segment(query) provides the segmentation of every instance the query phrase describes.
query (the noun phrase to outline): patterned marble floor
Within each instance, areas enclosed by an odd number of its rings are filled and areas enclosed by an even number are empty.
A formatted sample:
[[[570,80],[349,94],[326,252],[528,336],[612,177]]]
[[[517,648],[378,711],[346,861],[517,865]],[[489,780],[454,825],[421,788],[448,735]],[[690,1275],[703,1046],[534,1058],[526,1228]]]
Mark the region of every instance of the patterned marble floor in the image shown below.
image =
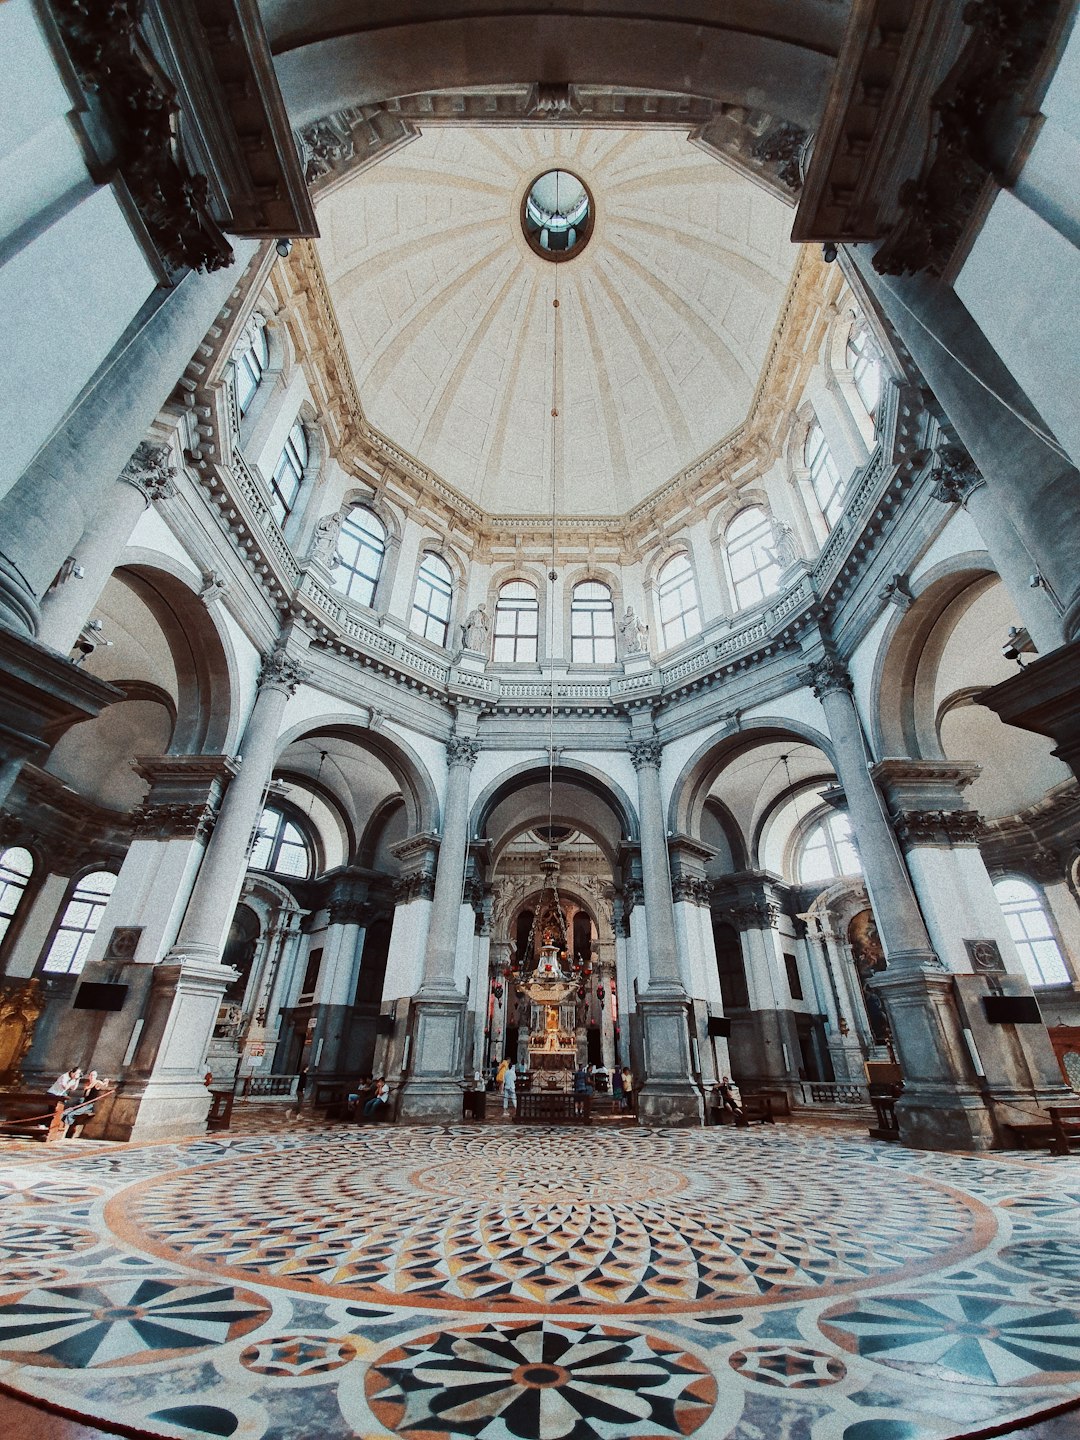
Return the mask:
[[[693,1435],[704,1440],[939,1440],[1003,1427],[1080,1396],[1080,1160],[1036,1156],[941,1156],[876,1145],[853,1132],[805,1125],[738,1131],[597,1131],[462,1127],[309,1131],[134,1147],[3,1145],[0,1162],[0,1382],[69,1410],[161,1437],[235,1436],[250,1440],[456,1440],[652,1440]]]

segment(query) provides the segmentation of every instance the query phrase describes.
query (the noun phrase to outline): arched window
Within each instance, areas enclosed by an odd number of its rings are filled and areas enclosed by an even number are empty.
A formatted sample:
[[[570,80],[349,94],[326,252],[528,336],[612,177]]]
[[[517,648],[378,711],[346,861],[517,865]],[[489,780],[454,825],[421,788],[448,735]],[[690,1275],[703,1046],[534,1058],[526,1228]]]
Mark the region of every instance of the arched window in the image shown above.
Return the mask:
[[[30,852],[20,847],[11,847],[0,853],[0,941],[2,941],[24,895],[33,870],[33,858]]]
[[[334,573],[335,586],[357,602],[369,607],[373,604],[386,550],[386,529],[374,512],[363,506],[355,506],[349,513],[341,526],[337,549],[341,563]]]
[[[493,660],[497,663],[536,663],[538,656],[538,633],[539,609],[536,591],[533,585],[524,581],[509,581],[500,588],[495,609],[493,648]]]
[[[811,483],[821,512],[830,529],[834,527],[842,512],[841,478],[828,446],[821,426],[815,421],[808,434],[804,451],[804,460],[810,474]]]
[[[253,322],[248,328],[241,343],[234,352],[233,356],[235,393],[238,412],[241,417],[245,415],[261,383],[269,362],[269,352],[264,328]]]
[[[859,397],[868,415],[872,418],[876,416],[880,401],[882,384],[881,359],[873,339],[864,326],[856,325],[849,336],[846,351],[846,359]]]
[[[585,581],[573,586],[571,606],[571,663],[613,664],[615,660],[614,610],[610,588],[599,581]]]
[[[452,572],[446,562],[436,554],[426,553],[418,571],[410,625],[413,632],[444,648],[447,642],[452,596]]]
[[[97,871],[80,878],[70,895],[42,966],[45,972],[73,974],[81,972],[105,907],[117,881],[116,873],[107,871]]]
[[[312,871],[312,847],[300,827],[281,810],[268,806],[263,809],[256,832],[255,842],[249,860],[249,869],[269,872],[300,878],[310,878]]]
[[[1035,986],[1068,984],[1070,977],[1047,915],[1043,900],[1035,886],[1024,880],[1009,878],[995,882],[994,891],[1031,984]]]
[[[841,876],[862,874],[861,862],[854,844],[849,819],[846,813],[834,811],[809,830],[800,847],[796,870],[799,884],[813,884],[827,882]]]
[[[669,558],[657,575],[657,601],[663,648],[667,649],[699,634],[701,630],[701,618],[692,569],[688,555],[684,552]]]
[[[293,509],[302,483],[309,456],[309,448],[303,425],[298,420],[290,431],[271,480],[271,510],[279,525],[283,525]]]
[[[759,507],[749,507],[739,512],[728,526],[725,535],[725,548],[736,608],[741,610],[757,604],[767,595],[776,590],[781,572],[772,550],[775,540],[772,517]]]

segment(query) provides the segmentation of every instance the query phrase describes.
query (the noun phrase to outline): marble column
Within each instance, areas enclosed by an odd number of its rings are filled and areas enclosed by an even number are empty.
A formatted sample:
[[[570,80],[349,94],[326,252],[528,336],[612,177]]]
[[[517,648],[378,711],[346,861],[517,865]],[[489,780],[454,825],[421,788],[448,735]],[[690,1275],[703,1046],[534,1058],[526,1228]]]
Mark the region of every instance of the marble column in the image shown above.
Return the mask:
[[[842,944],[823,917],[811,915],[807,919],[807,943],[816,954],[815,970],[824,977],[825,983],[820,992],[830,1029],[827,1043],[835,1077],[839,1081],[864,1082],[863,1068],[866,1052],[859,1036],[865,1025],[865,1017],[860,1021],[855,1012],[850,987],[846,982]]]
[[[121,557],[139,518],[153,503],[176,496],[175,469],[169,463],[170,447],[143,442],[137,447],[101,507],[73,549],[72,558],[82,571],[81,576],[72,575],[48,590],[41,603],[41,621],[37,636],[38,641],[64,654],[68,654]]]
[[[325,1075],[347,1068],[345,1064],[349,1027],[352,1014],[366,929],[373,912],[368,902],[366,883],[351,881],[337,887],[328,907],[328,925],[324,940],[324,955],[314,1003],[315,1024],[314,1043],[318,1051],[317,1072]]]
[[[938,448],[933,474],[936,483],[932,494],[940,503],[965,507],[981,536],[992,561],[1015,606],[1021,624],[1027,629],[1040,653],[1050,652],[1062,644],[1062,617],[1060,609],[1044,587],[1031,585],[1030,581],[1038,566],[1003,507],[995,501],[981,473],[969,455],[959,445],[947,445]]]
[[[36,635],[40,621],[40,602],[67,558],[106,504],[110,489],[141,441],[242,274],[242,264],[208,274],[190,271],[170,290],[161,293],[103,367],[73,411],[0,502],[0,624],[24,635]],[[238,238],[233,244],[238,260],[245,263],[256,251],[256,242]]]
[[[403,1120],[460,1120],[465,998],[455,982],[456,954],[468,845],[469,791],[472,770],[479,753],[479,742],[473,737],[455,734],[447,743],[447,780],[443,811],[443,828],[420,987],[414,1002],[414,1025],[409,1070],[402,1090],[399,1114]]]
[[[863,864],[865,878],[888,967],[869,982],[885,1003],[906,1087],[896,1107],[903,1143],[926,1149],[988,1149],[995,1139],[990,1116],[978,1087],[955,1004],[952,980],[934,951],[909,876],[868,765],[868,755],[847,672],[835,656],[828,654],[809,669],[814,692],[821,702],[833,744],[835,764]]]
[[[652,737],[631,741],[630,756],[637,773],[642,867],[648,946],[648,985],[637,1001],[642,1025],[645,1077],[638,1098],[638,1114],[644,1123],[679,1126],[703,1124],[704,1112],[701,1090],[693,1082],[690,1043],[690,1004],[680,973],[660,778],[662,744]]]
[[[905,346],[948,416],[950,424],[984,476],[991,500],[1005,510],[1034,561],[1032,568],[1042,574],[1064,610],[1062,637],[1072,639],[1080,628],[1080,570],[1075,563],[1080,546],[1080,510],[1074,502],[1080,482],[1076,468],[1052,438],[1044,439],[1046,425],[954,291],[926,276],[883,276],[873,270],[871,246],[845,248],[863,283]]]
[[[243,882],[252,833],[258,821],[274,761],[279,728],[287,701],[306,672],[281,646],[264,661],[256,700],[243,737],[243,760],[222,801],[175,943],[157,970],[128,1080],[111,1116],[134,1138],[159,1138],[190,1133],[204,1122],[210,1101],[202,1079],[206,1053],[225,988],[238,973],[219,962]]]

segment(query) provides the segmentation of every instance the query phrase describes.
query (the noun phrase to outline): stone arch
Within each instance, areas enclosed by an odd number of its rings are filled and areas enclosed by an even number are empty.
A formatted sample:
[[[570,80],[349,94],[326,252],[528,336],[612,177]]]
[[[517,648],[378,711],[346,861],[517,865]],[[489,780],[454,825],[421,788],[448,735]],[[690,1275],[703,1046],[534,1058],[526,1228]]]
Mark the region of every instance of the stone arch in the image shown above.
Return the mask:
[[[199,600],[195,581],[188,570],[153,552],[129,549],[113,574],[145,603],[163,633],[177,672],[179,692],[176,704],[176,718],[168,754],[224,753],[237,741],[241,717],[233,709],[238,686],[238,671],[232,647],[223,628],[219,628],[211,609]]]
[[[576,762],[555,765],[552,777],[555,784],[580,787],[600,799],[609,809],[617,822],[620,840],[637,841],[638,825],[636,812],[629,798],[619,785],[593,766]],[[485,837],[491,814],[499,804],[516,792],[535,784],[547,785],[548,767],[539,761],[522,769],[502,772],[491,781],[475,800],[470,820],[470,836]],[[610,837],[596,834],[593,827],[586,828],[578,815],[553,816],[554,823],[568,824],[580,830],[599,845],[614,866],[618,861]]]
[[[277,751],[279,757],[296,741],[324,736],[341,738],[370,751],[385,765],[397,783],[406,806],[410,834],[437,831],[441,822],[438,794],[427,767],[415,750],[400,737],[364,726],[355,714],[329,713],[303,720],[279,736]]]
[[[835,770],[835,760],[831,742],[827,735],[814,727],[785,716],[757,716],[743,719],[738,729],[718,739],[714,737],[705,739],[684,765],[672,788],[667,810],[667,828],[671,833],[697,836],[700,832],[702,810],[713,782],[721,770],[741,752],[771,740],[797,739],[822,751]]]
[[[968,590],[973,600],[998,577],[986,556],[975,551],[951,556],[909,584],[916,601],[904,612],[897,611],[887,624],[876,654],[870,693],[877,698],[871,717],[872,752],[882,756],[909,756],[913,758],[943,758],[930,696],[929,701],[918,681],[918,673],[937,626],[948,608]]]
[[[653,93],[704,96],[732,105],[759,108],[808,128],[819,122],[848,14],[843,8],[758,5],[752,26],[718,16],[715,5],[612,12],[590,3],[569,8],[530,3],[505,14],[452,2],[392,21],[369,21],[337,5],[295,2],[272,6],[267,16],[268,34],[291,123],[297,128],[339,110],[433,90],[480,89],[546,81],[617,87]]]

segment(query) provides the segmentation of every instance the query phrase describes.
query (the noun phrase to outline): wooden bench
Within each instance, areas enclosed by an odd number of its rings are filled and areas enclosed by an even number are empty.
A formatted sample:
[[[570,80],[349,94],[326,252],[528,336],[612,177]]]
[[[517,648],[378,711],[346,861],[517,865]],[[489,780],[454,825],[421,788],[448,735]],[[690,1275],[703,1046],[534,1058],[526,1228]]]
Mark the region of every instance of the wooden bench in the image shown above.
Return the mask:
[[[233,1090],[211,1090],[211,1105],[207,1117],[206,1126],[207,1132],[214,1132],[228,1130],[231,1125],[231,1118],[234,1100]]]
[[[538,1091],[518,1093],[515,1117],[515,1123],[572,1123],[589,1125],[591,1121],[591,1098],[588,1094]]]
[[[0,1093],[0,1135],[27,1137],[51,1143],[65,1137],[66,1127],[63,1117],[65,1108],[73,1102],[34,1091],[10,1091]]]
[[[1055,1155],[1070,1155],[1070,1140],[1080,1140],[1080,1104],[1047,1107],[1053,1134],[1050,1150]]]
[[[774,1096],[769,1093],[744,1095],[741,1108],[745,1122],[774,1123]]]

